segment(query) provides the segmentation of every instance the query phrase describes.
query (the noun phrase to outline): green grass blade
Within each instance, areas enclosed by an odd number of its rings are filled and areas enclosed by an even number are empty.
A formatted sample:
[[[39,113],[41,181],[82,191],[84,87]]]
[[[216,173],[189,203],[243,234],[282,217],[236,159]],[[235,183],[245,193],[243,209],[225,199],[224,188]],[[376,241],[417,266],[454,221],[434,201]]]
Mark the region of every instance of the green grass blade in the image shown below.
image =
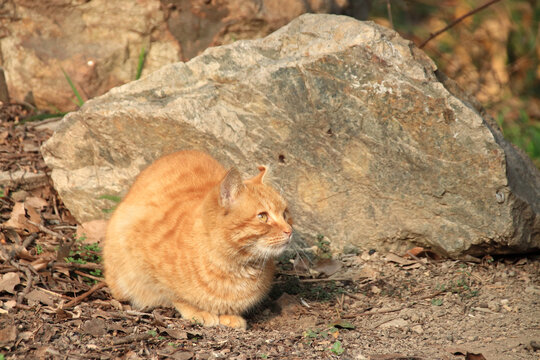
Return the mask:
[[[19,125],[23,124],[28,122],[39,121],[52,118],[60,118],[66,115],[68,113],[66,112],[59,112],[55,113],[43,113],[29,116],[23,119],[19,122]]]
[[[103,199],[112,201],[118,203],[121,201],[121,197],[112,195],[103,195],[99,197],[99,199]]]
[[[135,80],[139,80],[141,76],[145,61],[146,55],[146,51],[144,46],[143,46],[139,54],[138,63],[135,79]]]
[[[77,89],[73,83],[71,79],[64,69],[62,69],[62,71],[67,81],[71,88],[77,99],[77,102],[74,103],[80,107],[84,104],[84,101],[81,96]]]

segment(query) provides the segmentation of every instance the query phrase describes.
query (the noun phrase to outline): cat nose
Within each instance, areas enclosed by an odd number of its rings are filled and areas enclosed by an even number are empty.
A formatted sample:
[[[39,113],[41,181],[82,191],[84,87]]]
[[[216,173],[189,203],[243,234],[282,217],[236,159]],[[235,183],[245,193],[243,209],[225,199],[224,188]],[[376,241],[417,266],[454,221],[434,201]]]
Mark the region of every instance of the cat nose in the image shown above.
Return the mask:
[[[292,228],[289,227],[289,228],[283,230],[284,233],[287,238],[290,238],[292,234]]]

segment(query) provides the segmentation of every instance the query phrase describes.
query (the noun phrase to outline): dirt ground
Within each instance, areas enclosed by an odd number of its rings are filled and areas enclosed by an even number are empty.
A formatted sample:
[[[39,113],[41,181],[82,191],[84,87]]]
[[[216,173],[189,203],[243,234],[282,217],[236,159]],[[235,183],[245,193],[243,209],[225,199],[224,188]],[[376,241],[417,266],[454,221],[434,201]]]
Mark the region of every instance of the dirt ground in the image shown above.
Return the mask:
[[[311,359],[540,359],[540,254],[509,257],[486,257],[465,262],[439,258],[434,254],[416,247],[406,254],[389,254],[351,249],[348,254],[331,256],[325,238],[319,238],[315,247],[290,252],[280,259],[274,287],[266,301],[248,315],[249,329],[242,331],[221,327],[205,328],[180,318],[173,309],[161,308],[140,312],[111,298],[108,288],[101,282],[100,248],[92,238],[75,235],[78,225],[55,193],[38,148],[51,134],[55,119],[34,123],[20,123],[29,112],[17,104],[0,108],[0,277],[0,359]]]

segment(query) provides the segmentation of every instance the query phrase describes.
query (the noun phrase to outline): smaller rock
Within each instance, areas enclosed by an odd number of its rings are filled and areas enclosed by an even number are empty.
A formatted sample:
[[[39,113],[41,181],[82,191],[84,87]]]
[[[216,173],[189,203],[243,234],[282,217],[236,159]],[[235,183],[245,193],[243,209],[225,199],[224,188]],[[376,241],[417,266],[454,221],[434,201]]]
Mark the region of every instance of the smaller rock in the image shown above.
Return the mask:
[[[540,287],[533,285],[531,285],[525,288],[525,292],[531,294],[536,295],[540,295]]]
[[[495,312],[500,312],[501,308],[501,304],[495,300],[492,300],[487,303],[487,308],[492,311]]]
[[[424,333],[423,329],[421,325],[416,325],[412,327],[411,326],[411,330],[416,333],[420,335]]]
[[[408,325],[408,323],[406,320],[399,318],[387,322],[380,325],[380,328],[389,328],[391,327],[400,328],[404,327]]]
[[[13,309],[16,305],[17,304],[16,300],[7,300],[9,301],[5,301],[3,305],[3,308],[9,311],[9,310]]]
[[[360,251],[358,247],[357,246],[350,244],[348,244],[344,246],[343,251],[344,254],[352,254],[356,255],[360,254]]]

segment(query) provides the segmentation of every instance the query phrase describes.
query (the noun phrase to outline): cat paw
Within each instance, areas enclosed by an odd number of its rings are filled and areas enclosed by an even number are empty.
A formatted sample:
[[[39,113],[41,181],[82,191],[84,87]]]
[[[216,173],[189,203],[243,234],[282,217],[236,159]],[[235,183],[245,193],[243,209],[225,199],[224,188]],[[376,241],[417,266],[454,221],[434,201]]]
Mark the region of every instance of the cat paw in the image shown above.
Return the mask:
[[[194,322],[195,323],[200,324],[206,326],[215,326],[220,324],[220,320],[218,316],[214,314],[204,311],[200,311],[198,312],[194,312],[188,320],[190,320]]]
[[[235,315],[220,315],[219,318],[219,323],[222,325],[228,326],[234,328],[244,329],[244,331],[247,327],[247,323],[245,319],[243,317]]]

